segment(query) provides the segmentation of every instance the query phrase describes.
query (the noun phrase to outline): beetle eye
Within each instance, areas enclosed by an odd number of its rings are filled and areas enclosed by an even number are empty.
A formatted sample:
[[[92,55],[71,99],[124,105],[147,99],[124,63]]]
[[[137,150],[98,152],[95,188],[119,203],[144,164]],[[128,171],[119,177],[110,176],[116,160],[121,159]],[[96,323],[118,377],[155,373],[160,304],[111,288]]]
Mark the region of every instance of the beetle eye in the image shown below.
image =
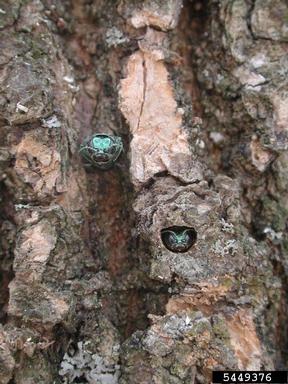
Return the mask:
[[[172,226],[174,227],[165,228],[161,230],[161,238],[162,242],[167,249],[175,253],[183,253],[188,251],[195,243],[197,239],[197,233],[194,228],[187,227],[181,226]]]
[[[188,242],[190,238],[188,233],[187,232],[184,234],[184,238],[186,242]]]
[[[111,168],[114,164],[120,155],[123,149],[123,144],[121,138],[117,136],[113,136],[106,134],[95,134],[81,145],[79,152],[88,164],[95,167],[106,170]]]

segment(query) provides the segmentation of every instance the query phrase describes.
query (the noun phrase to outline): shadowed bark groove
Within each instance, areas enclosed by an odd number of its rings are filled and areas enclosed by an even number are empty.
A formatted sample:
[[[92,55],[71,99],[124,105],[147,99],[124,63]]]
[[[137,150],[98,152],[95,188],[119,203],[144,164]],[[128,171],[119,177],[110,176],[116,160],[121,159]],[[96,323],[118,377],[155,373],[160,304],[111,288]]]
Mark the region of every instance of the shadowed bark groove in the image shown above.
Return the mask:
[[[0,384],[53,384],[67,383],[152,384],[209,383],[214,369],[249,370],[285,368],[287,364],[287,186],[288,157],[287,152],[287,42],[287,3],[283,0],[225,0],[221,1],[141,0],[64,0],[0,0],[0,281]],[[86,137],[102,132],[121,136],[125,148],[114,168],[108,171],[85,170],[78,152],[79,145]],[[162,229],[193,228],[196,242],[184,253],[172,252],[173,246],[166,248],[161,238]]]

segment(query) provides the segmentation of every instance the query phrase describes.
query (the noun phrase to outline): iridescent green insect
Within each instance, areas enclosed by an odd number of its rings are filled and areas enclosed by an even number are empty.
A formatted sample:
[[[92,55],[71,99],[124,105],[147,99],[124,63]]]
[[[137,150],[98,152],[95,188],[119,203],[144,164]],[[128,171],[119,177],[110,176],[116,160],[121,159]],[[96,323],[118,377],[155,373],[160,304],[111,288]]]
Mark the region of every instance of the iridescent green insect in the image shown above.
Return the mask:
[[[175,253],[183,253],[188,251],[197,240],[197,232],[192,228],[180,226],[175,226],[167,228],[161,230],[161,238],[164,245],[167,249]]]
[[[120,155],[123,149],[123,144],[121,138],[117,136],[114,136],[102,133],[97,133],[99,134],[95,134],[90,138],[85,140],[81,146],[79,152],[86,161],[86,166],[90,166],[99,168],[103,170],[110,169],[114,164]]]

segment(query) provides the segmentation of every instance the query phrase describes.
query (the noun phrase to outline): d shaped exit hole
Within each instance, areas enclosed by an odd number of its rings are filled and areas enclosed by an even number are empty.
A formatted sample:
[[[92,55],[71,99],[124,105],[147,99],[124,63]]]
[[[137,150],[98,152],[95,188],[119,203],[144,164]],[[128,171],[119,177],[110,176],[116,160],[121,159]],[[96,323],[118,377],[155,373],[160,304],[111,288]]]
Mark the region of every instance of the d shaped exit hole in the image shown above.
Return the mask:
[[[197,239],[197,233],[195,229],[190,227],[182,226],[174,226],[166,228],[161,230],[161,239],[165,247],[172,252],[177,253],[185,253],[196,243]]]

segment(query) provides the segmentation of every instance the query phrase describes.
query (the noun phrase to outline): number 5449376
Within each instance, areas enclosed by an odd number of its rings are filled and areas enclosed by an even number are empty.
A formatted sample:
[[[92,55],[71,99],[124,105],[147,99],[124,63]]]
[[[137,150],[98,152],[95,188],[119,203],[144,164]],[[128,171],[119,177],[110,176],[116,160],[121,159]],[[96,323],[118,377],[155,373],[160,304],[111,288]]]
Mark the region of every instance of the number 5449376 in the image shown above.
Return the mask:
[[[260,382],[267,383],[271,382],[271,373],[258,372],[248,373],[250,372],[243,373],[241,372],[237,373],[233,372],[234,373],[225,372],[223,375],[223,382],[234,382],[236,383],[241,382],[245,383],[246,382]]]

